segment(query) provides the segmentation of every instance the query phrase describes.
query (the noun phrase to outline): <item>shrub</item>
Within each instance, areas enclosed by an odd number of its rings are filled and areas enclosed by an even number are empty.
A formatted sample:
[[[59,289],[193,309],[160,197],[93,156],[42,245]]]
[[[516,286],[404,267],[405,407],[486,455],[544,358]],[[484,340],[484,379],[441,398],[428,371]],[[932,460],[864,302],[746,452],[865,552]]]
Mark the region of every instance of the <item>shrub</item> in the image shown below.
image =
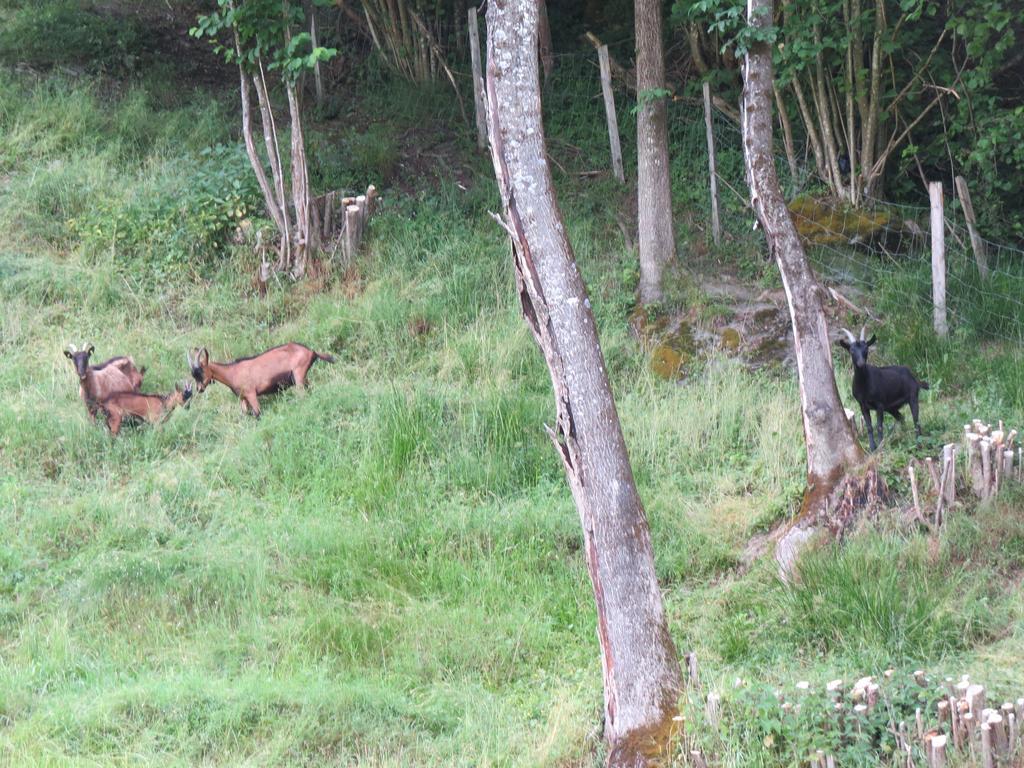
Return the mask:
[[[185,161],[179,175],[157,179],[150,189],[142,188],[125,201],[115,198],[107,199],[82,218],[71,223],[88,253],[112,252],[118,264],[145,268],[136,272],[160,282],[180,275],[183,271],[201,268],[223,252],[237,226],[260,210],[260,195],[248,160],[239,146],[219,145],[202,151],[198,157]]]

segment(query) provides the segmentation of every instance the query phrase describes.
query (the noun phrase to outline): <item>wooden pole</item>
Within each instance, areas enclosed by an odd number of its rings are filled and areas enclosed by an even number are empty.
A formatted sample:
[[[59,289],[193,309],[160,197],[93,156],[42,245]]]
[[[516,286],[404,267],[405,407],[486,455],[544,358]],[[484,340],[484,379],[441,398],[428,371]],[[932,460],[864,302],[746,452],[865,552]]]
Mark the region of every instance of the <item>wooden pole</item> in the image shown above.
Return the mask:
[[[991,727],[987,722],[980,725],[981,737],[981,742],[982,762],[983,768],[995,768],[994,762]]]
[[[985,245],[977,229],[975,215],[966,181],[963,176],[955,176],[955,186],[963,209],[971,243],[979,272],[982,280],[987,280],[989,275]]]
[[[345,235],[343,255],[346,268],[353,263],[358,249],[359,241],[359,220],[360,216],[359,207],[354,204],[346,206],[345,213]]]
[[[931,211],[930,218],[932,262],[933,318],[934,331],[939,337],[944,338],[948,335],[948,328],[946,306],[946,269],[944,243],[943,192],[941,182],[929,182],[928,186]]]
[[[918,488],[915,471],[913,464],[908,465],[908,471],[911,487],[915,513],[917,518],[922,519],[921,508]]]
[[[690,652],[685,655],[686,668],[687,674],[687,684],[693,687],[699,687],[699,679],[697,657],[695,652]]]
[[[712,230],[713,240],[716,245],[720,245],[721,237],[721,229],[719,211],[719,201],[716,166],[716,160],[712,122],[710,87],[708,82],[703,82],[703,99],[709,168],[711,201]]]
[[[478,23],[477,18],[477,8],[472,4],[468,10],[468,21],[475,110],[478,148],[482,150],[486,148],[487,144],[486,111],[483,86]]]
[[[946,444],[943,449],[943,453],[944,463],[948,463],[949,467],[949,476],[947,484],[943,491],[945,497],[947,508],[950,508],[955,501],[956,468],[956,446],[953,444]]]
[[[946,764],[946,753],[947,735],[934,735],[930,743],[931,751],[931,764],[932,768],[945,768]]]
[[[602,45],[598,50],[599,57],[601,82],[606,114],[612,159],[613,173],[620,182],[624,183],[625,181],[620,140],[613,93],[612,89],[609,56],[607,45]]]
[[[324,242],[328,241],[333,238],[334,222],[333,220],[336,194],[335,190],[327,193],[324,199],[324,213],[322,219],[322,235]]]

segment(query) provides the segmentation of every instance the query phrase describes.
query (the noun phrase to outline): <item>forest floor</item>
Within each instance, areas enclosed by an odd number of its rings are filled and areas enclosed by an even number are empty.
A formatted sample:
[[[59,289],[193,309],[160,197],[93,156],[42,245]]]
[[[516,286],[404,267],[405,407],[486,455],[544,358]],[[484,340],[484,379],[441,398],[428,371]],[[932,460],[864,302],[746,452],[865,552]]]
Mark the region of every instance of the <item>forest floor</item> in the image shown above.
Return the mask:
[[[251,245],[218,245],[238,222],[215,224],[249,182],[230,89],[179,88],[170,69],[79,71],[72,55],[89,37],[59,46],[69,60],[16,69],[0,37],[0,269],[0,619],[0,763],[22,766],[599,765],[602,699],[594,610],[573,502],[542,426],[553,415],[549,377],[517,309],[507,244],[487,213],[498,205],[487,163],[447,92],[381,80],[352,95],[308,134],[316,189],[381,187],[383,201],[354,274],[273,286],[265,299],[253,294]],[[568,71],[549,87],[548,125],[566,228],[588,284],[641,496],[646,506],[673,640],[698,658],[703,687],[723,695],[723,739],[706,744],[723,765],[786,765],[815,749],[814,733],[773,718],[774,691],[893,670],[903,680],[920,667],[934,676],[972,674],[999,695],[1024,694],[1023,495],[1011,492],[988,506],[961,505],[934,537],[904,526],[905,466],[911,456],[936,455],[973,415],[1024,424],[1024,398],[1005,359],[974,352],[961,340],[941,347],[906,329],[899,354],[934,385],[922,407],[924,439],[897,428],[877,457],[897,501],[840,547],[810,555],[795,586],[780,584],[769,557],[739,569],[747,542],[798,509],[805,457],[793,371],[753,342],[786,334],[777,281],[740,206],[729,208],[730,235],[722,249],[709,248],[694,197],[683,122],[673,127],[680,261],[705,265],[672,273],[665,306],[648,318],[635,313],[636,261],[616,218],[628,195],[608,177],[578,175],[604,162],[601,105]],[[159,427],[128,429],[116,440],[87,418],[64,346],[91,341],[99,358],[128,353],[147,368],[145,390],[164,392],[187,377],[184,350],[205,345],[214,359],[231,359],[290,339],[336,355],[338,363],[313,367],[309,391],[266,398],[261,420],[243,417],[231,393],[215,384]],[[651,369],[666,340],[689,351],[666,379]],[[0,18],[23,36],[32,25],[14,4]],[[881,358],[894,362],[896,328],[881,327]],[[47,13],[72,13],[69,31],[87,26],[68,3],[46,3]],[[701,722],[697,695],[683,703],[688,722]],[[879,755],[867,748],[844,764],[877,764]],[[137,38],[129,27],[115,32],[130,54]],[[342,114],[359,115],[346,134]]]

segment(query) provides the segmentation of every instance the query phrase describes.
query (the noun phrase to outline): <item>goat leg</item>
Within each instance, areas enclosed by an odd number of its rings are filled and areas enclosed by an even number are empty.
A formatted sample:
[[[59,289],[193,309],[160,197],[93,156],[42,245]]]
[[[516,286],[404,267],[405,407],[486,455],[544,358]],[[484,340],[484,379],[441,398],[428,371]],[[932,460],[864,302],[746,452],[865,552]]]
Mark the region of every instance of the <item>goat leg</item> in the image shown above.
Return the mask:
[[[253,414],[257,419],[260,418],[260,410],[258,400],[254,391],[250,393],[245,393],[243,396]]]
[[[876,448],[872,419],[870,411],[866,406],[862,406],[862,415],[864,419],[869,438],[870,451],[874,451]]]
[[[878,419],[878,445],[880,446],[883,441],[884,437],[884,430],[883,426],[884,412],[880,407],[877,411]]]

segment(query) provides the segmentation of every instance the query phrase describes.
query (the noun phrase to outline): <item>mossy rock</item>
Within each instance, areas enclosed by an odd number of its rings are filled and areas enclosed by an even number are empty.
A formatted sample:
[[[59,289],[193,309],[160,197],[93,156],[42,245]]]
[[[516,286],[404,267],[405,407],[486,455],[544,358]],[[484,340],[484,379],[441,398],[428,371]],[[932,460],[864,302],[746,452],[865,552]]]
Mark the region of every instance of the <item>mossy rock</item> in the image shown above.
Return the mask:
[[[683,322],[676,330],[660,342],[652,349],[649,367],[655,375],[667,380],[677,379],[688,361],[692,358],[696,350],[696,344],[690,326]]]
[[[855,239],[870,239],[891,225],[892,219],[891,213],[883,210],[873,211],[849,209],[836,202],[821,200],[808,196],[802,196],[794,199],[788,206],[798,233],[805,241],[818,244],[832,244],[845,243]]]
[[[667,344],[663,343],[656,346],[652,352],[650,362],[650,368],[653,373],[663,379],[670,380],[678,377],[687,357],[680,351]]]
[[[741,341],[740,333],[735,328],[727,327],[721,333],[721,345],[723,349],[731,353],[736,353],[739,349]]]

